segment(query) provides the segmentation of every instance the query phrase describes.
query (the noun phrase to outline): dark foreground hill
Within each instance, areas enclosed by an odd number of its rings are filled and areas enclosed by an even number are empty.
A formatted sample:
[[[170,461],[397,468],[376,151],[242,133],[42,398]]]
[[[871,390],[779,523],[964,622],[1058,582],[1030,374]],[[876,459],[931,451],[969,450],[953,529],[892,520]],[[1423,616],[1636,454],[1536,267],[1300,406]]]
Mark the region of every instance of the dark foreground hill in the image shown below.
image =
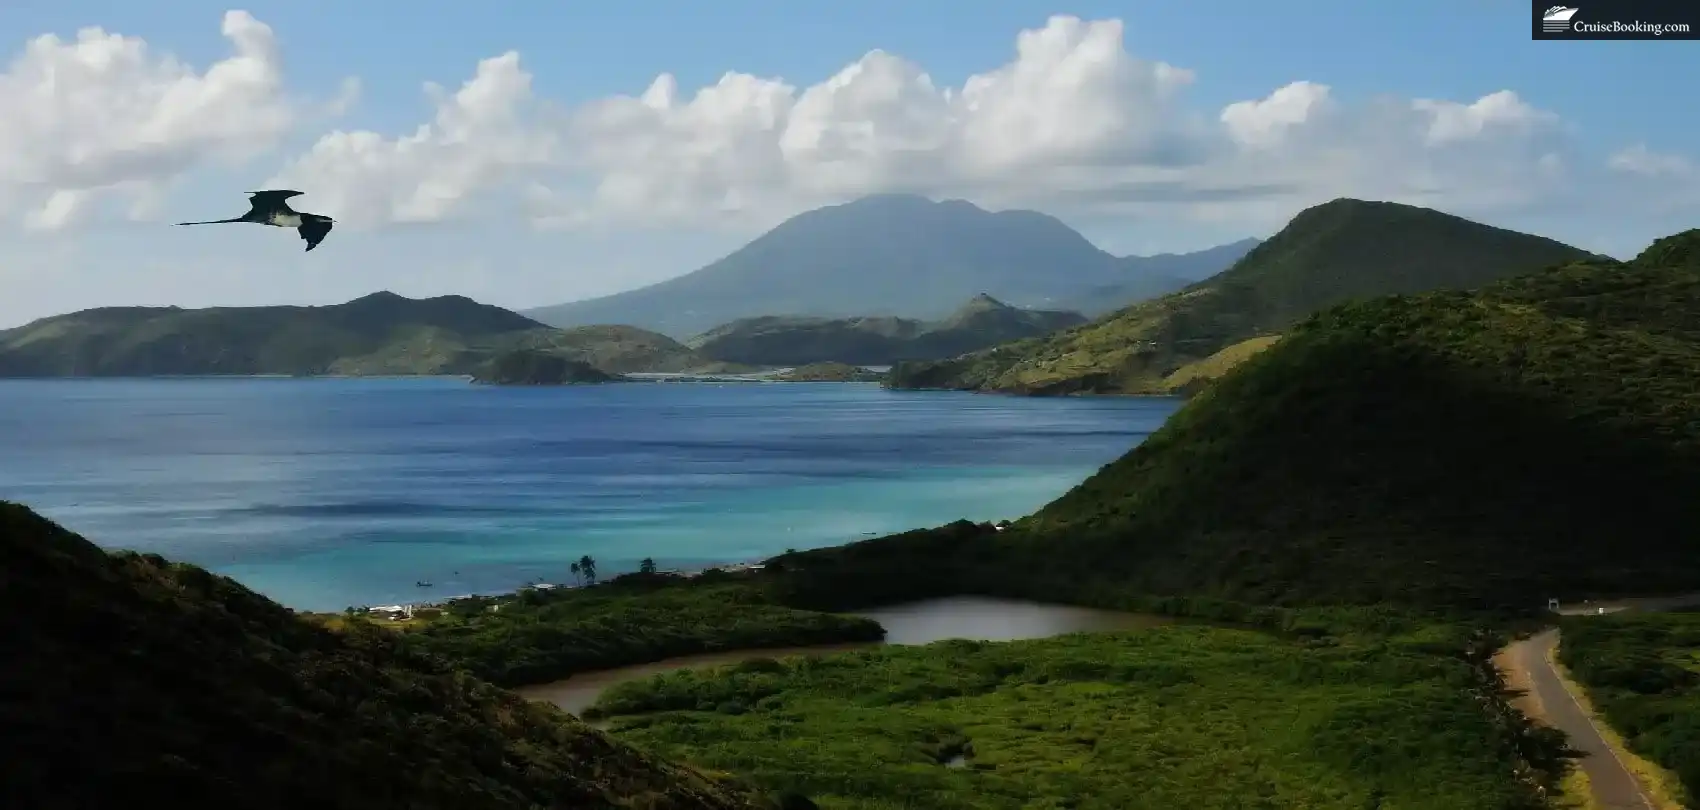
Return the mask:
[[[983,291],[1020,307],[1081,309],[1095,315],[1132,302],[1171,291],[1227,267],[1256,242],[1247,240],[1195,253],[1119,258],[1100,249],[1058,219],[1032,210],[987,211],[963,200],[934,201],[914,195],[884,194],[801,213],[725,257],[686,275],[615,295],[527,310],[524,314],[556,326],[607,323],[631,324],[682,338],[738,319],[780,314],[828,318],[882,316],[926,320],[943,318],[964,299]]]
[[[948,388],[1035,394],[1104,393],[1168,393],[1170,374],[1247,339],[1279,333],[1301,318],[1329,305],[1389,294],[1472,288],[1512,275],[1563,262],[1591,258],[1589,253],[1552,240],[1485,225],[1433,210],[1392,203],[1341,199],[1304,210],[1277,234],[1256,247],[1226,271],[1178,292],[1131,306],[1086,325],[1049,335],[998,346],[955,359],[905,364],[893,370],[889,385],[899,388]]]
[[[631,371],[682,371],[707,362],[679,343],[660,334],[623,326],[589,326],[560,331],[510,311],[454,295],[415,300],[382,291],[338,305],[202,308],[102,308],[46,318],[0,334],[0,377],[211,375],[370,375],[469,374],[496,354],[515,349],[538,349],[592,365],[610,374]]]
[[[135,806],[430,810],[644,808],[752,810],[768,806],[739,787],[632,750],[550,706],[535,704],[405,650],[392,633],[357,622],[341,633],[310,623],[228,579],[152,556],[107,553],[17,504],[0,502],[0,610],[4,610],[6,666],[0,669],[0,716],[9,750],[0,765],[0,805],[19,808],[103,808]]]
[[[896,317],[872,317],[837,319],[801,317],[765,317],[742,319],[714,329],[688,342],[702,355],[717,360],[755,365],[799,365],[823,362],[837,362],[870,365],[887,365],[903,360],[951,357],[1003,342],[1045,334],[1087,321],[1085,317],[1075,312],[1021,309],[1008,305],[988,295],[979,294],[942,321],[930,322]]]
[[[844,573],[835,587],[897,587],[905,572],[937,584],[953,574],[976,579],[978,588],[1049,597],[1130,594],[1203,595],[1254,603],[1394,603],[1535,610],[1547,600],[1700,591],[1700,340],[1700,230],[1660,240],[1631,263],[1600,260],[1563,265],[1469,292],[1385,297],[1330,309],[1307,320],[1192,400],[1145,442],[1042,510],[1001,533],[961,526],[792,558],[783,566]]]

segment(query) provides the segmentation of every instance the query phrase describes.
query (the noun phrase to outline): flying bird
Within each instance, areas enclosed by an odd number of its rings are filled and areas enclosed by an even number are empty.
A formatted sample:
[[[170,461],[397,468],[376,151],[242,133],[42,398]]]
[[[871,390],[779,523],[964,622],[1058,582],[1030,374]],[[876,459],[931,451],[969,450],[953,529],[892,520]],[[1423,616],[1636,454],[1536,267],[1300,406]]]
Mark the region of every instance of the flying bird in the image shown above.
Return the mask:
[[[291,210],[286,200],[304,193],[292,190],[264,190],[249,192],[251,209],[240,217],[212,221],[175,223],[179,225],[189,225],[235,223],[251,223],[296,229],[300,236],[307,243],[306,250],[310,251],[320,244],[332,229],[334,220],[327,216]]]

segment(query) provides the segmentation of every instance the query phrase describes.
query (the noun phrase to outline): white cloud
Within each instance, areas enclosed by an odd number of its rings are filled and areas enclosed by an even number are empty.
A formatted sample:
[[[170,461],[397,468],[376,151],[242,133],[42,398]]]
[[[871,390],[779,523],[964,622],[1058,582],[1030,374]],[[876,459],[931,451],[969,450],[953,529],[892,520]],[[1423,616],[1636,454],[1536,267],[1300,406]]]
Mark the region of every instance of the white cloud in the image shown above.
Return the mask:
[[[1700,180],[1700,164],[1685,156],[1651,151],[1643,144],[1637,144],[1613,154],[1607,160],[1608,167],[1616,171],[1646,177],[1681,180]]]
[[[1505,90],[1467,101],[1381,98],[1347,104],[1318,81],[1296,81],[1207,115],[1186,102],[1194,72],[1126,52],[1121,21],[1056,17],[1018,36],[1013,60],[952,87],[938,86],[922,67],[897,55],[875,50],[815,86],[733,72],[694,93],[682,93],[672,75],[662,73],[641,95],[604,98],[572,110],[559,130],[539,119],[532,137],[553,137],[562,146],[528,178],[525,200],[541,219],[561,225],[767,223],[803,208],[882,190],[965,196],[988,205],[1028,205],[1060,212],[1146,214],[1275,224],[1302,206],[1344,195],[1401,200],[1472,212],[1548,203],[1567,181],[1562,121]]]
[[[312,207],[356,226],[387,222],[427,222],[447,218],[477,193],[522,176],[525,170],[552,165],[556,152],[556,134],[532,115],[531,75],[523,70],[516,51],[481,61],[473,78],[451,95],[435,83],[424,86],[436,107],[434,119],[408,135],[392,138],[370,131],[335,131],[320,138],[310,150],[266,183],[267,187],[312,189]]]
[[[145,201],[158,195],[160,188],[203,164],[243,160],[270,150],[296,119],[295,107],[284,94],[277,43],[270,28],[242,10],[225,13],[221,29],[234,53],[199,72],[168,54],[157,52],[142,40],[95,28],[81,29],[71,41],[49,34],[31,39],[0,76],[0,219],[20,215],[25,226],[44,230],[60,229],[84,217],[95,200],[116,194]]]
[[[469,215],[487,202],[522,207],[538,224],[603,229],[664,225],[760,227],[805,208],[874,192],[899,191],[966,197],[986,205],[1036,207],[1068,216],[1108,215],[1220,223],[1251,231],[1272,228],[1303,206],[1341,195],[1400,200],[1489,217],[1572,203],[1580,186],[1604,174],[1597,158],[1577,161],[1568,123],[1506,89],[1473,98],[1344,98],[1317,78],[1277,77],[1267,94],[1208,110],[1188,96],[1209,75],[1131,54],[1123,46],[1123,22],[1058,16],[1017,35],[1011,59],[948,87],[902,56],[875,49],[818,83],[732,72],[693,92],[663,72],[640,94],[609,96],[563,110],[534,95],[532,77],[516,51],[484,59],[456,92],[426,84],[433,110],[426,122],[399,132],[331,131],[292,159],[273,156],[271,185],[308,191],[302,205],[355,227],[434,222]],[[45,36],[32,41],[0,80],[0,215],[44,231],[73,224],[105,195],[123,194],[131,217],[156,216],[171,181],[208,162],[252,158],[304,121],[339,114],[360,101],[360,84],[352,79],[328,102],[309,106],[289,99],[271,30],[243,12],[229,12],[223,26],[235,54],[198,72],[136,40],[89,28],[72,43]],[[1626,150],[1609,164],[1625,177],[1693,177],[1692,162]]]

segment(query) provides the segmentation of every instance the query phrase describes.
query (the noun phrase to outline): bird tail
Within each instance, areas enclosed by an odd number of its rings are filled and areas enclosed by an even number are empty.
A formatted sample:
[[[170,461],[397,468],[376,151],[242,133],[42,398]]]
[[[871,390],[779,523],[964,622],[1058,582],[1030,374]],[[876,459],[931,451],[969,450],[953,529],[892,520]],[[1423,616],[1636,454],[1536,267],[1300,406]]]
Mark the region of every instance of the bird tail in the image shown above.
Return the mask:
[[[220,224],[225,223],[237,223],[245,221],[244,218],[237,218],[225,219],[210,221],[184,222],[174,224],[178,225]]]

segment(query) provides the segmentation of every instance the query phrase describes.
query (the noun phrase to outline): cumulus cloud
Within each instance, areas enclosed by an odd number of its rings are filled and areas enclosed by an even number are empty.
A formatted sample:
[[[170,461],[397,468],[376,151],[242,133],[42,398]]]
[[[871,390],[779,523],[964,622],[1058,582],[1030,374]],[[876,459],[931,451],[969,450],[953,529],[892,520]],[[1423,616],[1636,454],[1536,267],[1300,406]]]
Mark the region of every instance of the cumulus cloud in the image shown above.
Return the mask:
[[[965,196],[983,203],[1140,214],[1158,209],[1203,219],[1237,218],[1274,223],[1297,207],[1346,194],[1473,209],[1527,205],[1550,198],[1566,180],[1566,157],[1560,120],[1506,90],[1466,100],[1377,98],[1359,103],[1340,102],[1326,84],[1298,80],[1211,113],[1187,104],[1186,92],[1198,79],[1190,69],[1136,57],[1124,48],[1122,22],[1058,16],[1019,34],[1011,62],[942,88],[918,64],[882,51],[873,51],[819,84],[801,89],[782,79],[732,73],[687,97],[665,73],[641,95],[606,98],[574,111],[564,136],[571,160],[558,168],[575,180],[562,186],[535,183],[529,198],[563,224],[607,220],[669,223],[718,217],[772,218],[806,207],[878,190]]]
[[[556,163],[557,139],[555,132],[535,117],[530,75],[521,67],[519,53],[509,52],[480,62],[473,77],[452,94],[434,83],[424,86],[436,109],[434,118],[410,134],[388,139],[375,131],[335,131],[320,138],[307,152],[266,183],[268,187],[313,189],[313,206],[355,226],[392,222],[430,222],[448,217],[481,192],[523,175],[526,170],[545,168]]]
[[[903,191],[965,197],[988,206],[1032,206],[1060,213],[1193,218],[1263,227],[1280,223],[1299,207],[1342,195],[1401,200],[1479,216],[1567,203],[1587,172],[1606,173],[1597,158],[1577,161],[1564,121],[1506,89],[1475,98],[1344,98],[1315,78],[1283,77],[1264,95],[1209,110],[1188,95],[1208,75],[1127,52],[1122,21],[1056,16],[1016,36],[1010,59],[950,86],[904,56],[875,49],[818,83],[733,71],[694,91],[662,72],[644,90],[560,109],[537,97],[520,53],[510,52],[482,60],[456,91],[425,84],[432,111],[424,123],[396,133],[332,130],[296,156],[277,160],[269,185],[310,190],[312,207],[354,227],[435,222],[489,209],[473,201],[519,206],[538,224],[568,227],[732,224],[747,230],[810,207],[875,192]],[[123,194],[132,216],[148,216],[172,180],[209,161],[241,160],[271,148],[290,128],[360,103],[359,84],[349,79],[335,98],[318,106],[294,102],[286,95],[272,31],[245,12],[229,12],[222,28],[234,54],[198,72],[132,38],[87,28],[72,42],[46,36],[31,41],[0,81],[0,214],[41,230],[72,224],[104,195]],[[1628,149],[1608,164],[1621,177],[1695,184],[1692,162]]]
[[[0,219],[20,215],[26,227],[48,230],[64,227],[85,216],[93,203],[108,195],[127,196],[145,211],[163,186],[204,164],[244,160],[272,149],[296,119],[296,107],[284,93],[278,46],[271,29],[243,10],[225,13],[221,29],[232,54],[200,71],[136,38],[94,27],[81,29],[70,41],[48,33],[28,41],[0,76]]]

